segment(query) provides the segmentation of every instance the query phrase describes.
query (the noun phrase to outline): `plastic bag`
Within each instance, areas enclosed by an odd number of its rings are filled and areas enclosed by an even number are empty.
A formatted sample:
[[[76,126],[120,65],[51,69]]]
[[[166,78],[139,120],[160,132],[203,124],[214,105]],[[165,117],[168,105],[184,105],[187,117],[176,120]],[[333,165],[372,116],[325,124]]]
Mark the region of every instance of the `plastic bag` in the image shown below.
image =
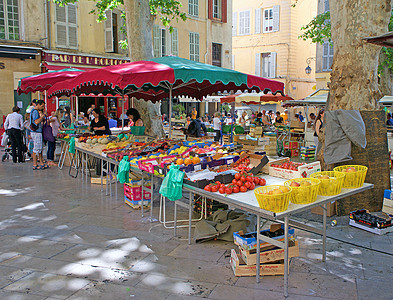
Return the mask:
[[[122,160],[120,161],[119,165],[119,169],[118,173],[117,178],[121,184],[128,183],[129,181],[130,162],[128,160],[128,156],[124,156]]]
[[[75,154],[75,138],[73,137],[72,136],[69,142],[69,152],[73,154]]]
[[[182,188],[183,184],[184,172],[183,172],[179,170],[179,166],[177,165],[172,164],[168,173],[165,177],[160,188],[159,193],[163,195],[165,197],[172,201],[174,201],[178,200],[182,198]]]

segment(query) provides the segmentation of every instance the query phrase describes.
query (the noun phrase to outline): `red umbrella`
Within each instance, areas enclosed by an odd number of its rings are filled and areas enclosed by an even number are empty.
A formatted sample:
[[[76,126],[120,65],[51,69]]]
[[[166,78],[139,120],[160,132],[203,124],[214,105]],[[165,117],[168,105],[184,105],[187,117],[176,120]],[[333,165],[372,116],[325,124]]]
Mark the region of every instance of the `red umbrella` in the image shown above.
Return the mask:
[[[18,94],[24,93],[35,92],[39,91],[42,92],[48,89],[58,82],[73,78],[84,72],[85,71],[73,68],[67,68],[61,70],[48,72],[30,76],[26,77],[20,79],[17,90]]]

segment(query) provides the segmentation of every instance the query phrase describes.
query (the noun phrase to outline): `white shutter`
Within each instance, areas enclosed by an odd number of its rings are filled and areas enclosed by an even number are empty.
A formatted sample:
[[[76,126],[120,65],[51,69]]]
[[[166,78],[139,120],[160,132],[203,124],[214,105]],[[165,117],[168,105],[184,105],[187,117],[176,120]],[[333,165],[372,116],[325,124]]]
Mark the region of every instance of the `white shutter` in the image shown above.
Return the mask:
[[[67,7],[67,11],[68,31],[68,46],[71,48],[77,48],[78,46],[77,31],[77,6],[74,4],[68,4]]]
[[[113,15],[111,10],[107,10],[105,13],[106,15],[106,19],[104,23],[105,35],[105,52],[114,52],[113,37]]]
[[[257,34],[261,33],[261,9],[259,8],[257,9],[255,9],[255,34]]]
[[[250,30],[251,24],[251,11],[247,11],[245,12],[245,16],[244,33],[246,34],[250,34],[251,32],[251,28]]]
[[[153,47],[154,57],[160,57],[160,29],[158,25],[154,25],[153,28]]]
[[[257,76],[261,76],[261,55],[260,53],[256,53],[255,56],[255,75]]]
[[[235,70],[235,55],[232,55],[232,60],[231,67],[232,65],[232,70]]]
[[[263,17],[262,15],[263,21],[263,33],[267,32],[268,30],[267,31],[268,23],[268,17],[269,11],[270,10],[266,9],[264,10],[263,11]]]
[[[280,15],[280,6],[278,5],[274,6],[273,7],[273,32],[279,31]]]
[[[275,78],[276,76],[276,61],[277,53],[275,52],[271,52],[270,55],[270,68],[269,72],[270,78]]]
[[[236,36],[237,34],[237,12],[233,12],[232,23],[232,36]]]
[[[178,32],[177,28],[173,28],[173,31],[171,35],[171,42],[172,48],[171,46],[172,54],[177,56],[179,55],[178,52],[179,47],[178,44]]]
[[[200,61],[199,58],[199,33],[195,33],[195,61],[199,62]]]
[[[67,45],[67,33],[66,12],[66,7],[64,6],[62,7],[57,4],[56,3],[55,10],[56,31],[56,45],[60,47],[66,47]]]

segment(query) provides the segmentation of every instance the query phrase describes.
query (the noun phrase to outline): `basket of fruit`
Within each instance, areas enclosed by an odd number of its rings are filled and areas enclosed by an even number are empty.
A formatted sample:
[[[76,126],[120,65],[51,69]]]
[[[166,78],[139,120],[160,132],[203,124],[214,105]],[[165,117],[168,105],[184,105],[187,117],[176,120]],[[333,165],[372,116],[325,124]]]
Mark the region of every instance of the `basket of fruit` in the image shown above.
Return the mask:
[[[270,186],[265,186],[255,189],[254,193],[261,209],[271,211],[276,213],[281,212],[287,210],[292,190],[289,186],[275,185],[268,185]]]
[[[341,172],[331,171],[323,171],[321,172],[317,172],[310,175],[310,178],[314,178],[320,180],[319,190],[318,195],[325,196],[331,196],[336,195],[341,193],[341,188],[342,190],[345,174]]]
[[[292,187],[292,192],[290,197],[290,201],[295,204],[307,204],[312,203],[316,201],[319,189],[320,181],[319,179],[311,178],[297,178],[295,179],[291,179],[285,182],[284,181],[284,185]]]
[[[341,172],[345,174],[345,177],[343,187],[346,188],[358,188],[362,186],[363,186],[367,172],[368,168],[366,166],[358,165],[342,165],[344,166],[339,166],[334,168],[334,171]]]

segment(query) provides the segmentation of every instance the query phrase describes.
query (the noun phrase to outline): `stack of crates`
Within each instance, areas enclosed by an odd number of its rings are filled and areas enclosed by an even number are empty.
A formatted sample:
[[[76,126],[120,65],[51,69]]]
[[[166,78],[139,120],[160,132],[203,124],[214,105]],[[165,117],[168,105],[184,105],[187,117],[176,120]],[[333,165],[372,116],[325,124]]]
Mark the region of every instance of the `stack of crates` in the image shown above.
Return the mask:
[[[204,212],[205,212],[206,216],[210,216],[211,215],[215,212],[220,209],[224,210],[228,209],[228,205],[219,202],[211,199],[205,199],[206,203],[203,202],[201,196],[195,195],[194,198],[194,211],[200,214]]]
[[[308,147],[301,147],[300,149],[300,153],[301,159],[306,161],[311,160],[315,160],[316,148],[315,146],[312,146]]]
[[[124,191],[125,203],[135,209],[140,209],[142,204],[142,192],[143,194],[143,205],[146,207],[150,206],[151,198],[151,193],[145,190],[151,188],[151,181],[149,180],[145,180],[144,183],[145,191],[142,191],[142,180],[130,180],[130,182],[124,184]]]
[[[283,146],[285,150],[289,150],[290,152],[290,157],[298,157],[299,155],[299,142],[297,141],[285,141]]]
[[[250,134],[248,134],[252,137],[261,137],[263,133],[263,126],[258,126],[254,127],[250,127]]]

